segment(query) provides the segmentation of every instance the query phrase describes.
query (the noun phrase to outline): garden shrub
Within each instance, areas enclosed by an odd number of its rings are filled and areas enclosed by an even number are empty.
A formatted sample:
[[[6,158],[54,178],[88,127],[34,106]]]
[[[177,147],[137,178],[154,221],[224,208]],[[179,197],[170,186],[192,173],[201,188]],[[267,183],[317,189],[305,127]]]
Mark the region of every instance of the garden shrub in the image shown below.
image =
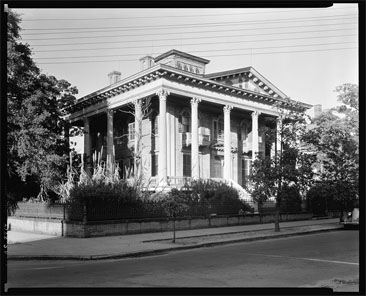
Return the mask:
[[[281,202],[280,203],[280,212],[288,213],[292,213],[301,212],[301,207],[302,199],[299,191],[297,187],[284,185],[282,188],[280,195]]]
[[[319,183],[312,187],[308,192],[306,197],[307,209],[312,212],[314,216],[325,216],[327,211],[337,211],[341,209],[340,204],[334,198],[334,190],[329,184]]]

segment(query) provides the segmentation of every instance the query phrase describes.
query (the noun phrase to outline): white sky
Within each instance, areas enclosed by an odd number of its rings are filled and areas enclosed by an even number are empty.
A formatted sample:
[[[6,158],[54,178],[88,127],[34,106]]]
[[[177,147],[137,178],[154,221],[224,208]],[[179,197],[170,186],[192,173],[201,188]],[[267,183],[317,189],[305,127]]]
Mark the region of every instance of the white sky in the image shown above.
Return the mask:
[[[155,57],[173,48],[211,60],[205,70],[209,73],[252,66],[282,91],[293,99],[312,104],[322,104],[324,109],[337,105],[335,87],[344,83],[358,83],[358,5],[354,4],[337,4],[330,8],[252,9],[244,8],[226,9],[221,8],[207,9],[13,9],[22,15],[21,32],[23,42],[28,42],[33,50],[33,58],[44,73],[66,80],[79,89],[78,98],[107,86],[108,82],[107,74],[114,70],[122,71],[122,79],[140,71],[140,58],[148,54]]]

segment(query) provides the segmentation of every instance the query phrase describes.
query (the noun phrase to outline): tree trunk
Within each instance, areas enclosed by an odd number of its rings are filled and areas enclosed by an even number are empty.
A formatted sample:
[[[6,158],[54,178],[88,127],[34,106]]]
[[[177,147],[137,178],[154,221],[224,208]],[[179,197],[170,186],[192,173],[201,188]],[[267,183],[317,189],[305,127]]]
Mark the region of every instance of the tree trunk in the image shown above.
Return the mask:
[[[263,207],[262,203],[258,203],[258,207],[259,219],[260,224],[262,224],[263,220]]]
[[[279,217],[280,219],[280,205],[279,201],[276,201],[275,212],[275,232],[280,232]]]
[[[175,243],[176,236],[175,231],[175,216],[173,219],[173,241],[171,242]]]

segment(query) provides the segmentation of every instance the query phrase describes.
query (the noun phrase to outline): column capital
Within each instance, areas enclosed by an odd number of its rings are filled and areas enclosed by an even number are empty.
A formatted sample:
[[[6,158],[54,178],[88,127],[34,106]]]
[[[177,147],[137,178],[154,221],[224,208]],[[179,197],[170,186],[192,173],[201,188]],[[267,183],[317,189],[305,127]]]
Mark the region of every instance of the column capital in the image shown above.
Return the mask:
[[[139,98],[133,101],[133,102],[135,109],[137,107],[141,107],[142,103],[142,99]]]
[[[201,102],[201,98],[197,97],[193,97],[190,102],[192,106],[193,105],[197,105]]]
[[[108,115],[114,115],[115,111],[112,109],[108,109],[107,112]]]
[[[253,111],[251,114],[252,117],[257,117],[262,113],[258,111],[257,111]]]
[[[233,108],[233,106],[231,105],[225,105],[223,108],[224,113],[230,113]]]
[[[157,91],[156,94],[157,95],[158,95],[160,100],[166,100],[167,96],[171,93],[165,89],[161,89]]]

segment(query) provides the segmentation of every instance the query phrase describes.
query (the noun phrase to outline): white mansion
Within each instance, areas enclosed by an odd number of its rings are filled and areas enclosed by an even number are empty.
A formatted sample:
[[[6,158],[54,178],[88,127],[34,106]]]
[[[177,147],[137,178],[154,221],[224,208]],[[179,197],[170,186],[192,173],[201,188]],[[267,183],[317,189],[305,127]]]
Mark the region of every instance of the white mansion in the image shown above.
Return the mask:
[[[74,125],[83,126],[85,130],[84,139],[84,154],[90,166],[91,156],[95,151],[100,151],[103,145],[104,156],[114,154],[115,160],[119,163],[123,177],[128,178],[134,174],[134,156],[140,158],[144,177],[164,186],[178,186],[185,177],[200,178],[221,178],[237,186],[245,184],[249,171],[250,163],[257,153],[271,154],[274,150],[274,145],[267,145],[261,133],[261,127],[265,125],[265,117],[277,117],[277,112],[273,105],[276,102],[282,102],[282,107],[286,108],[291,100],[282,92],[252,67],[243,68],[208,74],[205,73],[205,65],[210,62],[206,59],[176,50],[172,50],[155,58],[147,56],[140,59],[142,70],[134,75],[120,80],[121,73],[115,71],[109,74],[111,84],[80,99],[69,110],[68,120]],[[144,116],[145,106],[141,102],[150,102],[148,115]],[[309,109],[311,105],[300,103],[301,109]]]

